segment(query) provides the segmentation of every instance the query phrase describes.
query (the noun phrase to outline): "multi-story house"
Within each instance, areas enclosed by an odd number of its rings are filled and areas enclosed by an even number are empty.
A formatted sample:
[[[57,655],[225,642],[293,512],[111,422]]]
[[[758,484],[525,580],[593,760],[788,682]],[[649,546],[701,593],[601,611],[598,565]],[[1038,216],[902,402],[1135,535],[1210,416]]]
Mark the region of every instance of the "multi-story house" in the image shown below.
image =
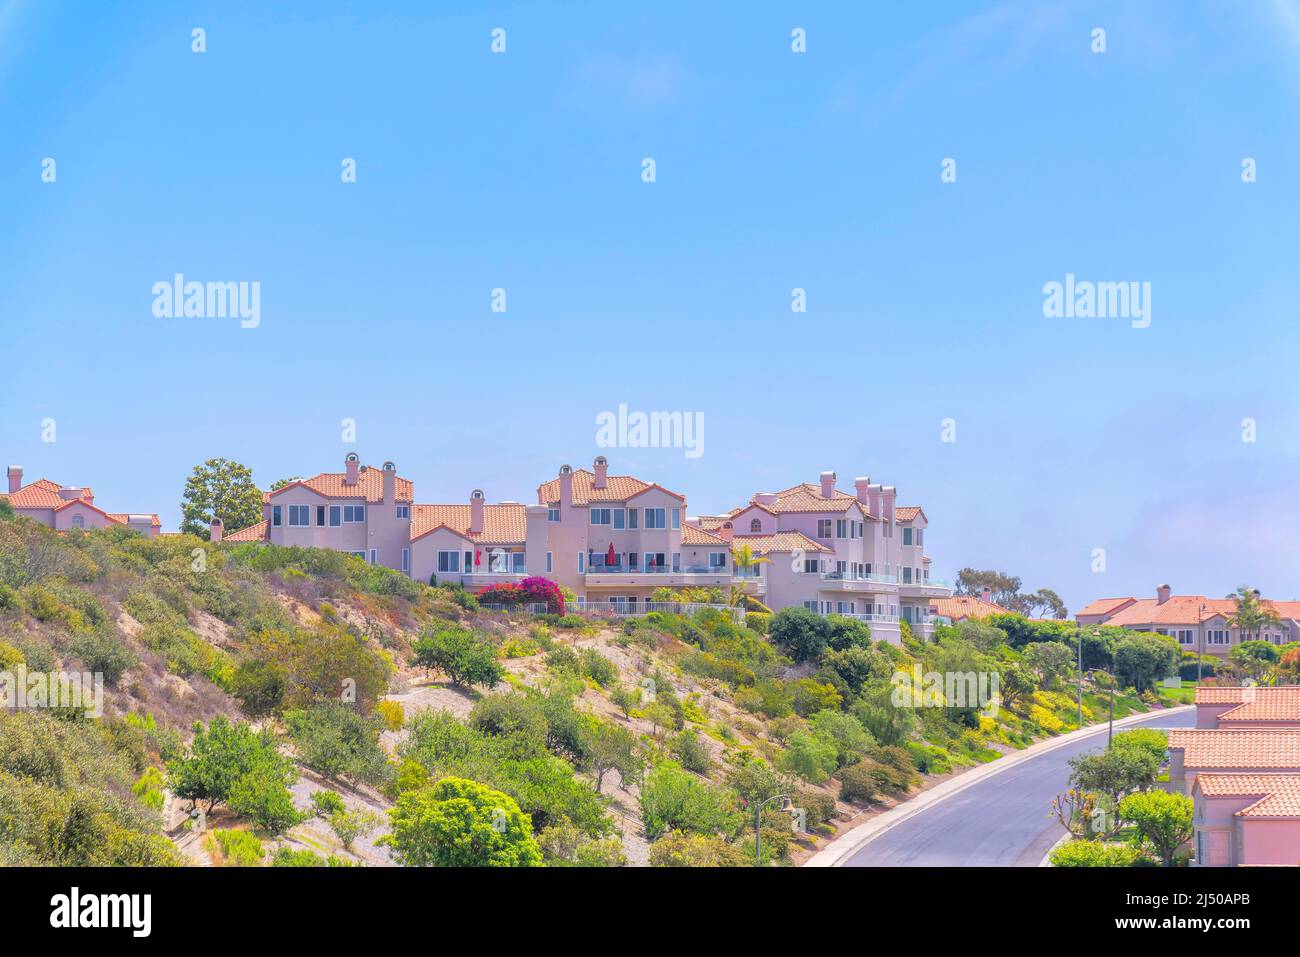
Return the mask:
[[[1252,632],[1244,635],[1230,623],[1237,607],[1232,599],[1214,599],[1203,596],[1174,596],[1169,585],[1159,585],[1155,598],[1109,598],[1096,600],[1079,611],[1075,620],[1081,625],[1106,625],[1167,635],[1176,639],[1183,650],[1226,657],[1234,645],[1257,638],[1280,645],[1300,638],[1300,602],[1264,600],[1260,603],[1278,613],[1280,624],[1263,629],[1258,636]]]
[[[380,470],[363,466],[354,452],[346,456],[344,473],[323,473],[307,479],[299,479],[263,496],[263,522],[224,537],[226,541],[267,541],[279,545],[328,548],[355,554],[371,563],[410,572],[412,498],[414,489],[410,480],[397,476],[394,464],[387,461]],[[221,540],[219,527],[213,527],[213,538]]]
[[[770,559],[736,582],[773,609],[800,605],[822,614],[842,614],[868,621],[879,637],[898,641],[900,618],[909,622],[915,632],[926,637],[933,631],[932,600],[951,594],[946,584],[930,579],[930,561],[924,554],[924,539],[928,521],[921,507],[896,505],[896,488],[872,483],[869,478],[856,478],[854,495],[835,489],[835,472],[822,472],[818,484],[804,483],[779,492],[759,492],[745,504],[722,516],[704,516],[695,522],[701,530],[729,532],[733,548],[748,544],[751,551]]]
[[[62,532],[73,528],[90,529],[122,525],[151,538],[157,536],[161,530],[159,516],[151,513],[110,513],[95,505],[93,489],[86,487],[67,487],[46,479],[40,479],[27,484],[23,484],[23,467],[11,464],[7,469],[8,491],[0,494],[0,500],[7,501],[16,514],[20,514]]]
[[[474,589],[535,575],[550,578],[588,602],[606,602],[634,611],[659,587],[714,586],[729,594],[731,580],[730,557],[725,538],[684,524],[685,496],[631,476],[609,475],[606,457],[596,458],[593,472],[563,465],[558,476],[537,488],[538,504],[488,503],[481,489],[472,491],[467,505],[414,504],[412,482],[397,476],[391,462],[378,471],[361,466],[355,455],[348,455],[345,473],[328,473],[297,481],[265,496],[263,522],[225,537],[225,541],[255,541],[332,548],[356,554],[368,561],[401,570],[421,580],[460,584]]]

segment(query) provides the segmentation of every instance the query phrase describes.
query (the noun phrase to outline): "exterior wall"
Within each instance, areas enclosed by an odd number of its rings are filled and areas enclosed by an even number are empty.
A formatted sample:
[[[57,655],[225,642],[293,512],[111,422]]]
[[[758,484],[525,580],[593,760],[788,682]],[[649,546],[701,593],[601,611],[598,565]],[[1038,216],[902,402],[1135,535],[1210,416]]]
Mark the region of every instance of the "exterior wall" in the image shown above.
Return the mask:
[[[56,530],[65,531],[77,526],[75,519],[80,518],[83,524],[79,526],[86,529],[103,528],[113,524],[107,517],[87,503],[77,502],[52,512],[53,518],[53,526]]]
[[[14,507],[14,513],[25,516],[35,521],[48,527],[55,527],[54,509],[48,508],[40,508],[32,509]]]
[[[1196,722],[1195,727],[1199,729],[1216,729],[1220,727],[1218,720],[1219,715],[1236,707],[1236,704],[1216,704],[1196,703]]]
[[[397,502],[366,502],[363,496],[349,497],[327,497],[306,486],[299,485],[278,491],[264,507],[270,542],[279,545],[325,548],[348,552],[365,552],[369,562],[371,549],[376,551],[375,563],[401,570],[402,549],[409,547],[410,518],[397,518]],[[329,507],[345,505],[365,505],[365,522],[329,526]],[[309,507],[310,526],[289,526],[289,505],[305,505]],[[270,524],[277,505],[281,511],[281,526]],[[325,525],[317,524],[319,506],[325,506]]]
[[[473,552],[475,548],[473,543],[449,529],[443,528],[422,536],[411,544],[411,576],[428,583],[434,575],[439,584],[465,584],[464,569],[465,552]],[[437,560],[439,551],[455,552],[459,555],[457,572],[438,572]]]
[[[1238,822],[1240,857],[1233,862],[1241,866],[1281,865],[1292,866],[1300,865],[1300,819],[1286,819],[1240,818]]]

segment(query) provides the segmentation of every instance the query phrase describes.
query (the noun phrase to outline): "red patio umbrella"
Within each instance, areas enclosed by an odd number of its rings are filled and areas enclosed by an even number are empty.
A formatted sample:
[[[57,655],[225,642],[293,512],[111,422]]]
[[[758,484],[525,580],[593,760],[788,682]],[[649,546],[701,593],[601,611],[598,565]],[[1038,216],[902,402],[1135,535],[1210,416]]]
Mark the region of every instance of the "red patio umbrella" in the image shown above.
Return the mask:
[[[615,565],[617,559],[613,543],[611,541],[606,556],[606,562],[607,566],[611,566]]]
[[[481,550],[476,549],[474,562],[475,566],[481,566]]]

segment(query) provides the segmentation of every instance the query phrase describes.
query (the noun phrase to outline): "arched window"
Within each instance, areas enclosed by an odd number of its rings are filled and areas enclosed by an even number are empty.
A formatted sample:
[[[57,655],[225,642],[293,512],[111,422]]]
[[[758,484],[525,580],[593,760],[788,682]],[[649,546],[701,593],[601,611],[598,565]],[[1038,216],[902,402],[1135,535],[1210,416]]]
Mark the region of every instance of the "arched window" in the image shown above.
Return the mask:
[[[755,518],[751,520],[750,527],[751,533],[757,533],[761,532],[761,520]]]
[[[84,520],[84,516],[78,515],[72,516],[71,522],[72,526],[78,528],[84,528],[85,521]]]

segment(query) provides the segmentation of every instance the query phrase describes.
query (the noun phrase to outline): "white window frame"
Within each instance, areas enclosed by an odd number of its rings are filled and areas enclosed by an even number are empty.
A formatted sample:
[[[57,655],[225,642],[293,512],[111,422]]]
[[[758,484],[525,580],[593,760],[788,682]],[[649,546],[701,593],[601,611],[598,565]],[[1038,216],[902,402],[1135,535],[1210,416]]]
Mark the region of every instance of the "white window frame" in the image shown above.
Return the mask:
[[[409,519],[409,505],[403,505],[396,505],[396,519]]]
[[[435,568],[439,574],[460,574],[461,551],[457,549],[454,550],[439,550],[436,554]],[[443,556],[452,556],[452,560],[445,560]]]
[[[410,573],[410,548],[403,548],[402,550],[401,571]]]
[[[288,527],[294,527],[299,528],[306,527],[310,527],[311,511],[311,506],[303,504],[290,504],[288,507]],[[295,520],[300,517],[305,520]]]

